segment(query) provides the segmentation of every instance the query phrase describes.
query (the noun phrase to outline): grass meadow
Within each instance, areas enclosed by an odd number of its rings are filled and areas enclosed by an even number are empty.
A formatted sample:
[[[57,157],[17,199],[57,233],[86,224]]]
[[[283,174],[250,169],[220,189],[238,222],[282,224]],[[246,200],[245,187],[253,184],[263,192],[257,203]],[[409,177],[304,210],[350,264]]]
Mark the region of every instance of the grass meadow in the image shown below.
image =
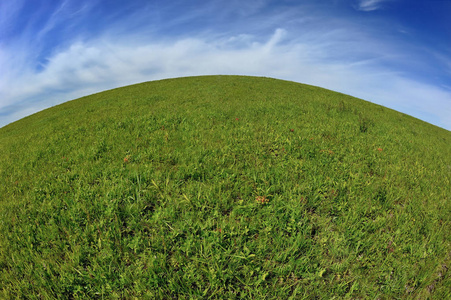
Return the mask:
[[[154,81],[107,91],[58,105],[1,128],[0,135],[0,299],[451,299],[451,132],[395,111],[345,95],[312,86],[266,78],[231,76],[204,76]]]

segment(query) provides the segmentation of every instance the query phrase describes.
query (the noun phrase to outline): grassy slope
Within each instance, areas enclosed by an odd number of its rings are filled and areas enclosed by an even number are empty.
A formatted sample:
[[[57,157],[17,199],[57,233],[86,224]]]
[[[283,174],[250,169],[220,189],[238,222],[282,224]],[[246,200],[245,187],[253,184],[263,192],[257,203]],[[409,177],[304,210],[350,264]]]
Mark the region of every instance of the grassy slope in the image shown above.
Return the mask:
[[[71,298],[167,298],[170,294],[179,298],[286,298],[321,297],[383,298],[450,297],[451,286],[451,203],[450,199],[451,133],[398,112],[344,95],[314,87],[272,79],[234,76],[209,76],[165,80],[140,84],[92,95],[51,108],[0,129],[0,297],[36,299]]]

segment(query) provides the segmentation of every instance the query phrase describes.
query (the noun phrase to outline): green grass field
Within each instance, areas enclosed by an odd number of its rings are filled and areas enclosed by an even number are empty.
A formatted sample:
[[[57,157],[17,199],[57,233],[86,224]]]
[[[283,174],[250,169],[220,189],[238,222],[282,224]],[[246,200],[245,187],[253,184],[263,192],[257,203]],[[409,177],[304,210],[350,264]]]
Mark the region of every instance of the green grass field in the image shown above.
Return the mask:
[[[0,128],[0,299],[428,299],[450,299],[451,292],[451,133],[401,113],[345,95],[311,86],[273,79],[235,76],[205,76],[155,81],[107,91],[64,103]]]

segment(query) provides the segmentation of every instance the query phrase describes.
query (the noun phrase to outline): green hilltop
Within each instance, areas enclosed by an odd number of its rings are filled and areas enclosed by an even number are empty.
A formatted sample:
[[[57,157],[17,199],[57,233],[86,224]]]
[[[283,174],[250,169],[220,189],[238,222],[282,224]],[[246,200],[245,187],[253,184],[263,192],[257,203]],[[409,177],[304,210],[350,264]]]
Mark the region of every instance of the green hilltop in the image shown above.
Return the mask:
[[[345,95],[316,87],[276,79],[236,76],[203,76],[153,81],[107,91],[64,103],[0,128],[0,299],[297,299],[450,299],[451,292],[451,132],[395,111]]]

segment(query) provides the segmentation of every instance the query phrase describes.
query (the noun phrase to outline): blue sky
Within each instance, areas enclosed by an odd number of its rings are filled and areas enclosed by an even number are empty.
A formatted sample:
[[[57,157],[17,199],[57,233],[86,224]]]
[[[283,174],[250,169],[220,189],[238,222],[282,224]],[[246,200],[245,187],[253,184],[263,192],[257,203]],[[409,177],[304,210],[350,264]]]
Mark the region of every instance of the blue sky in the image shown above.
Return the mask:
[[[400,111],[444,128],[451,130],[451,6],[451,0],[200,0],[156,1],[132,0],[0,0],[0,127],[51,106],[89,94],[121,86],[145,81],[184,76],[218,74],[232,74],[274,77],[323,87],[358,97]]]

